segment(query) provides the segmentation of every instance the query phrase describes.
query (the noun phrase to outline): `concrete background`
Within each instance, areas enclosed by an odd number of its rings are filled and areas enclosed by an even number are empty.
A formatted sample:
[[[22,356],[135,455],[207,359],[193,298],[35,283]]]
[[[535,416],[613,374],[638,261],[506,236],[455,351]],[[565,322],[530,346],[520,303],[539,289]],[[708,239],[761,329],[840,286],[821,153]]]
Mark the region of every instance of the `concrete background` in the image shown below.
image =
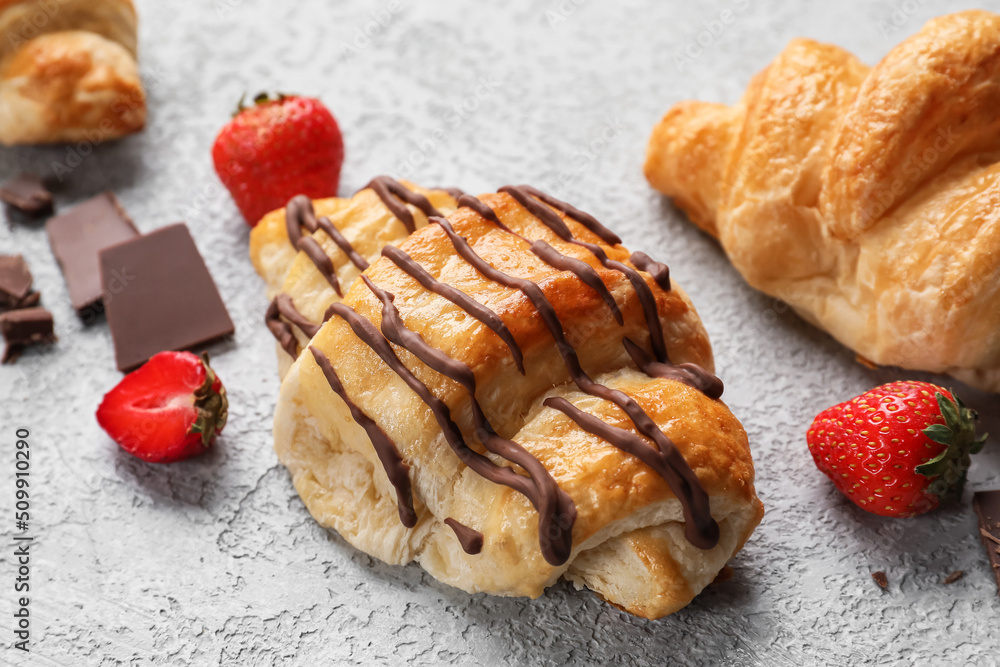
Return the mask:
[[[640,171],[651,126],[672,103],[689,97],[734,103],[751,77],[797,35],[841,44],[872,64],[929,18],[970,5],[939,1],[797,3],[757,0],[686,2],[521,1],[516,3],[216,0],[140,1],[142,64],[150,99],[150,123],[145,133],[111,145],[1,150],[0,178],[24,169],[52,175],[58,163],[72,167],[57,191],[63,208],[107,188],[116,192],[143,232],[180,220],[188,222],[238,326],[234,340],[210,349],[231,397],[231,421],[211,454],[169,467],[150,466],[119,451],[92,417],[101,396],[119,380],[106,323],[83,326],[69,307],[67,292],[41,227],[0,225],[0,250],[25,253],[57,325],[60,344],[28,353],[17,366],[0,367],[0,518],[2,545],[13,538],[13,446],[15,428],[31,429],[33,522],[32,654],[12,651],[13,547],[0,546],[0,663],[19,665],[142,665],[495,664],[862,665],[996,665],[999,600],[969,505],[971,490],[1000,487],[1000,443],[995,437],[974,464],[963,502],[926,517],[894,521],[865,514],[843,499],[813,467],[803,433],[817,411],[877,384],[913,374],[862,368],[852,353],[744,284],[716,245],[648,187]],[[664,259],[693,298],[714,342],[728,402],[749,432],[767,516],[735,562],[733,579],[710,588],[684,611],[657,622],[638,620],[564,584],[535,601],[470,595],[437,583],[416,567],[388,567],[351,548],[309,518],[271,448],[270,421],[278,385],[272,340],[263,325],[264,291],[246,256],[248,231],[212,171],[209,146],[242,92],[264,89],[317,94],[334,110],[344,131],[347,154],[341,189],[345,195],[384,171],[475,192],[514,182],[535,183],[591,212],[621,234],[628,246]],[[1000,435],[1000,399],[966,389],[963,393]],[[869,576],[876,569],[888,572],[890,590],[882,593]],[[953,569],[966,577],[947,587],[940,582]],[[726,9],[734,19],[722,29],[713,24]],[[373,31],[374,14],[388,24]]]

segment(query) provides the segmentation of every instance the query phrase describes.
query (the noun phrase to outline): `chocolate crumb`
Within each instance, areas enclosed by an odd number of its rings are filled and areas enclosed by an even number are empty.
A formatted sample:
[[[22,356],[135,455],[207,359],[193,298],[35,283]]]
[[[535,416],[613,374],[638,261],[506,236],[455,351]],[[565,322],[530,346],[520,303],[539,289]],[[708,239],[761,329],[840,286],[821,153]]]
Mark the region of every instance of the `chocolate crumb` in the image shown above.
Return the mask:
[[[883,589],[888,589],[888,580],[885,571],[877,571],[871,575],[875,582]]]
[[[950,574],[943,580],[943,584],[948,585],[954,583],[959,580],[964,576],[964,572],[960,570],[956,570]]]

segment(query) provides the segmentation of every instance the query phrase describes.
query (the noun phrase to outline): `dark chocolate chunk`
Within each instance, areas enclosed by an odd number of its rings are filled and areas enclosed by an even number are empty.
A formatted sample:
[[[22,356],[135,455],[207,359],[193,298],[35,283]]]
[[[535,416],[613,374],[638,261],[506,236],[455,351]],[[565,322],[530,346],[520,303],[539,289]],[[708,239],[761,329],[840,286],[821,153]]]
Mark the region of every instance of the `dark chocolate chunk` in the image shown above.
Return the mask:
[[[100,251],[109,246],[137,237],[139,233],[112,193],[105,192],[49,220],[46,227],[53,252],[61,267],[69,292],[72,305],[77,311],[82,311],[101,302],[103,297],[99,258]]]
[[[27,215],[37,216],[53,211],[53,196],[46,188],[43,181],[40,177],[28,174],[22,174],[0,185],[0,201]]]
[[[113,338],[118,368],[125,373],[134,369],[158,352],[194,348],[234,333],[234,326],[212,278],[185,224],[178,223],[104,249],[99,255],[107,319]]]
[[[978,518],[980,539],[987,553],[991,568],[1000,591],[1000,490],[975,492],[973,499],[973,506]]]
[[[37,303],[37,293],[33,293],[31,289],[33,282],[33,278],[26,263],[21,255],[0,255],[0,310],[23,308],[28,307]]]
[[[5,340],[6,346],[0,362],[5,363],[10,363],[16,360],[25,347],[29,345],[54,342],[55,338],[52,314],[44,308],[35,307],[6,312],[0,315],[0,332]]]
[[[883,590],[888,588],[888,581],[886,573],[883,571],[878,571],[871,574],[874,580]]]

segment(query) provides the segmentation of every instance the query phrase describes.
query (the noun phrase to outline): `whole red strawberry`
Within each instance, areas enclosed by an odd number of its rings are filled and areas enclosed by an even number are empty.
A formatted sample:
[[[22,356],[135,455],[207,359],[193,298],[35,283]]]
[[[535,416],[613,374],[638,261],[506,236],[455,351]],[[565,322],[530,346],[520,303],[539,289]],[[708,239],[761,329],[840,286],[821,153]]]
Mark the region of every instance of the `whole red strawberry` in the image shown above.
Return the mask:
[[[189,352],[161,352],[152,357],[146,364],[128,375],[105,396],[96,413],[99,424],[124,450],[146,461],[157,463],[168,463],[186,459],[204,452],[227,423],[228,403],[225,389],[209,365],[207,356],[200,357]]]
[[[317,99],[294,96],[280,96],[274,98],[262,93],[249,108],[241,102],[235,116],[221,131],[215,141],[212,152],[216,172],[231,194],[247,222],[252,228],[268,212],[283,207],[294,195],[303,194],[313,199],[336,196],[344,154],[343,140],[338,124],[329,110]]]
[[[910,517],[935,509],[943,498],[961,492],[971,455],[981,451],[987,436],[977,437],[975,431],[977,415],[946,389],[925,382],[903,381],[877,387],[849,401],[827,409],[816,417],[807,435],[808,445],[816,464],[848,498],[867,511],[887,517]]]

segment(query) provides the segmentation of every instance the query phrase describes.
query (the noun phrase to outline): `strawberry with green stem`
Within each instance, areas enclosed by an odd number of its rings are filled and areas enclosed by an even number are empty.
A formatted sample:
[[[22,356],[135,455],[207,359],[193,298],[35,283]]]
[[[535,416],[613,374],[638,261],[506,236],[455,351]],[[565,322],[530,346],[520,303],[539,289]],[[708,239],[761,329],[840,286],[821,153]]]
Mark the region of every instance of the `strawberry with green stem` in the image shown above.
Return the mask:
[[[338,124],[329,110],[317,99],[291,95],[270,96],[262,93],[248,106],[243,99],[232,119],[218,134],[212,149],[213,162],[218,175],[231,194],[248,224],[254,227],[264,215],[283,206],[294,196],[302,194],[314,199],[336,196],[344,154],[343,139]]]
[[[983,448],[987,435],[976,436],[977,415],[950,391],[925,382],[903,381],[884,385],[820,413],[808,431],[807,441],[815,463],[851,501],[873,514],[894,517],[911,517],[937,508],[942,499],[961,494],[971,456]]]

